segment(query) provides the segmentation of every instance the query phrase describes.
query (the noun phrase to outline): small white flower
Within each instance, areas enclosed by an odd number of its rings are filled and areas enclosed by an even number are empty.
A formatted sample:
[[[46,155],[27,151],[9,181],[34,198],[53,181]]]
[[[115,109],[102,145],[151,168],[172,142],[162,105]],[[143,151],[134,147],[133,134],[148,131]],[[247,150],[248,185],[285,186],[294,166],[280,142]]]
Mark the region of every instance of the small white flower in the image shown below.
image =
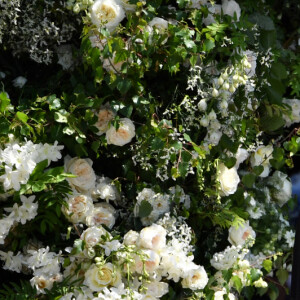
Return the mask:
[[[26,84],[27,80],[25,77],[21,76],[18,77],[13,80],[13,83],[14,87],[20,88],[20,89]]]
[[[130,142],[135,135],[135,127],[133,123],[130,119],[126,118],[121,118],[120,120],[119,129],[118,127],[117,131],[115,127],[111,125],[109,129],[106,132],[106,136],[107,142],[108,144],[112,144],[118,146],[122,146]]]
[[[99,28],[103,26],[107,28],[109,31],[113,31],[125,17],[125,12],[120,2],[119,2],[115,0],[98,0],[94,2],[94,3],[91,7],[91,19],[92,23],[99,27]]]

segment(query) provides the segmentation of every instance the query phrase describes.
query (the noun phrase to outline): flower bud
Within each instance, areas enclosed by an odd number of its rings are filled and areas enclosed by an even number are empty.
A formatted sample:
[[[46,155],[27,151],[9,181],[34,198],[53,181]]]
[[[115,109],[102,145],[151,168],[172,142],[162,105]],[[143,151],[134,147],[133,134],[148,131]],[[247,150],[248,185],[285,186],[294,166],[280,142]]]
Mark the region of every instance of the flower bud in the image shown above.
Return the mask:
[[[234,93],[236,89],[235,88],[232,84],[229,89],[230,92],[233,93]]]
[[[221,85],[224,83],[224,79],[220,76],[218,80],[218,84]]]
[[[222,87],[224,90],[228,90],[229,88],[229,83],[227,82],[225,82]]]
[[[218,97],[219,93],[217,89],[215,87],[212,92],[212,96],[214,97]]]
[[[198,104],[198,109],[202,111],[206,111],[207,107],[207,104],[205,99],[201,99]]]
[[[209,120],[205,117],[203,117],[200,121],[200,125],[204,127],[207,127],[209,124]]]

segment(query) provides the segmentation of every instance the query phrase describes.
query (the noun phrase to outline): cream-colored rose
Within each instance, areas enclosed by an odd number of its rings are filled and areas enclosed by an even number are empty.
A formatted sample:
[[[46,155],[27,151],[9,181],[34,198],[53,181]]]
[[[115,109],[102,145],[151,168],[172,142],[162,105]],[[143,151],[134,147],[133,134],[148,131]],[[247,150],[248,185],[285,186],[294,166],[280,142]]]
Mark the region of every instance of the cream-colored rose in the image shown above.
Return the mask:
[[[110,207],[111,208],[106,208],[100,204],[96,204],[90,215],[86,217],[86,224],[89,226],[95,226],[104,225],[106,226],[110,229],[114,226],[115,222],[115,210],[110,204]],[[109,205],[108,203],[104,203],[108,205]]]
[[[121,0],[122,5],[125,11],[135,11],[136,7],[136,5],[132,4],[131,5],[129,0]]]
[[[87,229],[82,233],[81,238],[82,239],[84,240],[87,248],[93,247],[102,240],[101,236],[104,235],[106,235],[107,231],[101,226],[96,227],[94,226]]]
[[[94,2],[94,3],[91,7],[91,20],[93,24],[100,28],[100,27],[105,26],[109,31],[113,31],[125,17],[125,13],[123,8],[121,4],[118,2],[114,0],[98,0]]]
[[[62,205],[62,210],[64,214],[69,221],[73,223],[86,223],[86,218],[92,211],[94,207],[93,202],[91,198],[85,195],[81,194],[77,194],[70,196],[66,199],[67,205],[67,206]]]
[[[133,123],[130,119],[126,118],[121,118],[120,120],[119,129],[118,127],[117,131],[115,127],[111,125],[109,129],[106,131],[106,135],[107,143],[119,146],[122,146],[130,142],[135,135],[135,127]]]
[[[262,177],[266,177],[269,175],[270,171],[270,159],[272,159],[273,147],[272,145],[267,145],[269,146],[259,146],[256,151],[256,152],[251,155],[250,162],[252,167],[259,166],[263,166],[264,168],[263,172],[258,176]]]
[[[96,123],[94,124],[96,128],[97,126],[98,131],[97,135],[101,135],[105,133],[107,131],[109,124],[110,121],[115,117],[115,113],[108,107],[104,107],[99,110],[99,111],[95,113],[97,117],[98,118]]]
[[[154,299],[160,298],[164,295],[168,293],[169,292],[169,288],[168,283],[156,281],[151,281],[153,282],[146,283],[145,286],[147,289],[147,295],[151,295],[152,296],[156,298]]]
[[[283,103],[291,107],[291,110],[288,112],[283,114],[283,119],[284,119],[286,123],[285,127],[289,127],[290,126],[294,123],[299,123],[300,121],[300,100],[298,99],[283,99]]]
[[[140,233],[139,238],[137,243],[139,247],[147,249],[155,250],[159,250],[166,246],[166,238],[167,232],[162,226],[155,224],[151,225],[151,226],[143,228]]]
[[[77,157],[73,158],[67,157],[65,159],[65,163],[64,167],[66,172],[78,176],[74,178],[68,178],[70,185],[80,192],[86,192],[90,190],[95,187],[96,177],[96,176],[92,167],[93,162],[89,159],[82,159]]]
[[[137,241],[139,237],[139,233],[135,231],[131,230],[124,235],[124,239],[123,243],[128,246],[129,245],[136,245],[137,243]]]
[[[136,255],[135,258],[134,272],[135,271],[141,274],[143,271],[143,263],[145,266],[145,268],[148,273],[151,273],[157,269],[159,265],[160,260],[160,256],[154,251],[150,250],[142,250],[142,253],[146,256],[144,262],[141,260],[140,256]]]
[[[107,286],[118,286],[121,282],[121,277],[120,272],[116,269],[112,263],[107,263],[100,267],[95,266],[97,265],[91,265],[90,269],[86,271],[85,275],[85,279],[83,283],[88,286],[91,290],[96,292],[101,290]]]
[[[183,279],[181,283],[183,288],[188,288],[193,290],[202,289],[206,286],[208,282],[208,278],[207,274],[205,270],[202,266],[196,266],[198,267],[190,271],[188,276]]]
[[[92,195],[95,198],[100,198],[107,201],[108,202],[109,200],[116,201],[120,199],[120,194],[116,186],[110,178],[106,177],[101,177],[98,179],[98,183],[96,184],[96,188]]]
[[[256,234],[252,228],[249,224],[249,221],[247,221],[242,225],[241,225],[238,227],[231,226],[229,229],[229,235],[228,240],[231,244],[236,246],[243,245],[244,245],[247,239],[251,237],[251,238],[255,239],[256,235]]]
[[[240,180],[239,175],[238,177],[237,171],[235,167],[229,169],[222,163],[220,163],[218,167],[218,173],[217,178],[220,183],[221,189],[221,194],[227,196],[236,192],[238,184],[239,184]]]
[[[153,28],[158,29],[159,33],[163,34],[168,28],[168,21],[165,20],[161,18],[157,17],[154,18],[150,21],[148,25],[152,27]]]

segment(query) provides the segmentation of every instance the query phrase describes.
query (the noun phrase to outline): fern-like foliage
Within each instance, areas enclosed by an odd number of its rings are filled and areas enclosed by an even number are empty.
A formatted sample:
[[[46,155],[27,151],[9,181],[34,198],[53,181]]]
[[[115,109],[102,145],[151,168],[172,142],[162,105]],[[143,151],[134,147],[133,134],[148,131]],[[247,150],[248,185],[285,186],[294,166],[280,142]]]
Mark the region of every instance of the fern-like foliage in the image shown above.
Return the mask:
[[[0,289],[0,300],[32,300],[39,299],[37,295],[37,291],[35,287],[32,287],[29,281],[21,280],[19,284],[19,285],[13,282],[12,282],[8,284],[3,284],[1,288]]]

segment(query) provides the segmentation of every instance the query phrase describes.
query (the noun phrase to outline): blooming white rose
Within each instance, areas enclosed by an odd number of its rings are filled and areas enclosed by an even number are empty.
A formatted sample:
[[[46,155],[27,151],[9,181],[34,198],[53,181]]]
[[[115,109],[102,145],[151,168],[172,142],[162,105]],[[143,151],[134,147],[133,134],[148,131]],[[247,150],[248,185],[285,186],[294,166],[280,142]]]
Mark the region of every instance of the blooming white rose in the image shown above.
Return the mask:
[[[269,175],[270,169],[270,159],[272,159],[273,147],[272,145],[267,145],[269,146],[259,146],[256,150],[251,156],[250,161],[252,167],[259,166],[263,166],[264,168],[263,172],[258,176],[262,177],[266,177]]]
[[[183,279],[181,283],[183,288],[188,288],[194,290],[200,289],[204,289],[204,288],[208,282],[208,277],[204,267],[195,265],[195,269],[191,270],[188,276]]]
[[[92,226],[94,227],[90,227],[83,232],[81,236],[81,240],[82,239],[85,241],[86,247],[91,248],[89,247],[93,247],[97,244],[102,240],[101,237],[102,235],[106,235],[107,233],[107,231],[101,226],[97,226],[99,227]]]
[[[86,223],[88,226],[92,226],[105,225],[110,229],[114,226],[115,222],[115,210],[112,206],[107,203],[110,207],[106,207],[102,205],[101,204],[96,204],[94,208],[86,219]]]
[[[224,295],[225,295],[229,296],[228,297],[229,300],[234,300],[237,298],[231,293],[230,293],[227,295],[227,293],[225,289],[224,289],[220,291],[216,291],[214,294],[214,300],[224,300]]]
[[[139,247],[154,250],[159,250],[166,246],[166,238],[167,232],[162,226],[155,224],[154,224],[149,227],[146,227],[141,230],[139,237],[138,242],[137,241]]]
[[[126,245],[136,245],[137,243],[137,241],[139,237],[139,233],[135,231],[131,230],[125,234],[124,237],[123,243]]]
[[[145,286],[147,289],[147,295],[151,295],[152,296],[156,299],[161,297],[169,292],[168,283],[156,281],[152,281],[150,282],[145,284]]]
[[[68,180],[71,186],[72,186],[78,191],[86,192],[93,188],[95,185],[96,180],[96,176],[92,167],[93,162],[89,159],[83,159],[75,157],[75,158],[66,157],[65,159],[65,163],[64,167],[66,172],[78,176],[75,178],[68,178]]]
[[[246,149],[240,148],[238,148],[238,150],[236,154],[235,155],[236,161],[235,168],[238,169],[240,164],[244,162],[249,156],[249,154]]]
[[[254,240],[256,236],[256,234],[252,228],[249,224],[249,221],[247,221],[242,225],[241,225],[238,227],[231,226],[229,229],[229,235],[228,240],[231,244],[236,246],[240,245],[244,245],[244,244],[249,237],[252,237]]]
[[[271,186],[270,188],[272,196],[276,201],[281,208],[292,196],[292,184],[287,175],[279,171],[275,171],[273,175],[270,178],[268,182]]]
[[[121,276],[120,271],[116,270],[116,269],[112,263],[107,263],[100,267],[95,266],[97,265],[91,265],[90,269],[86,271],[85,275],[85,279],[83,283],[89,287],[92,291],[101,291],[104,287],[109,286],[118,286],[121,282]]]
[[[232,0],[222,0],[222,7],[223,13],[232,17],[233,17],[236,12],[237,20],[239,20],[241,14],[241,10],[239,5],[236,1]]]
[[[130,142],[135,135],[135,127],[133,123],[130,119],[126,118],[121,118],[120,121],[119,127],[116,131],[116,129],[114,126],[110,126],[110,128],[106,131],[106,135],[107,143],[119,146],[122,146]]]
[[[135,258],[134,266],[134,271],[141,274],[143,271],[143,265],[145,265],[145,268],[148,273],[151,273],[157,269],[159,265],[160,260],[160,256],[154,251],[150,250],[146,249],[148,250],[142,250],[142,253],[146,256],[144,262],[141,260],[140,256],[136,255]]]
[[[94,3],[91,7],[91,19],[92,23],[96,25],[98,27],[105,26],[109,31],[113,31],[125,17],[125,12],[120,2],[119,2],[115,0],[98,0],[94,2]]]
[[[153,28],[158,29],[158,30],[161,34],[165,32],[168,28],[168,21],[165,20],[161,18],[157,17],[154,18],[150,21],[148,25],[152,27]]]
[[[69,221],[73,223],[86,223],[86,217],[90,215],[93,210],[94,207],[93,202],[91,198],[85,195],[76,193],[75,195],[70,196],[66,199],[67,205],[67,206],[62,205],[62,210],[64,214]]]
[[[207,4],[207,0],[190,0],[189,7],[191,8],[195,8],[200,9],[201,7],[202,6]]]
[[[108,201],[110,200],[115,201],[120,199],[120,194],[116,186],[110,178],[106,177],[100,177],[98,180],[98,182],[100,183],[96,184],[96,188],[94,192],[93,193],[93,197],[98,198],[100,197],[102,199]]]
[[[238,177],[237,171],[235,167],[229,169],[222,163],[221,162],[218,166],[218,173],[217,178],[220,183],[221,189],[221,194],[227,196],[236,192],[238,184],[239,184],[240,180],[239,175]]]
[[[97,126],[98,131],[97,135],[101,135],[107,131],[108,130],[109,122],[115,117],[115,113],[111,110],[109,106],[104,106],[97,112],[94,113],[97,115],[97,122],[94,124],[96,128]]]
[[[13,80],[13,83],[14,87],[21,88],[26,84],[27,80],[25,77],[21,76],[18,77]]]
[[[299,123],[300,121],[300,100],[296,99],[283,99],[283,103],[291,107],[291,111],[289,113],[285,113],[284,112],[283,117],[286,123],[285,127],[289,127],[290,126],[294,123]]]

